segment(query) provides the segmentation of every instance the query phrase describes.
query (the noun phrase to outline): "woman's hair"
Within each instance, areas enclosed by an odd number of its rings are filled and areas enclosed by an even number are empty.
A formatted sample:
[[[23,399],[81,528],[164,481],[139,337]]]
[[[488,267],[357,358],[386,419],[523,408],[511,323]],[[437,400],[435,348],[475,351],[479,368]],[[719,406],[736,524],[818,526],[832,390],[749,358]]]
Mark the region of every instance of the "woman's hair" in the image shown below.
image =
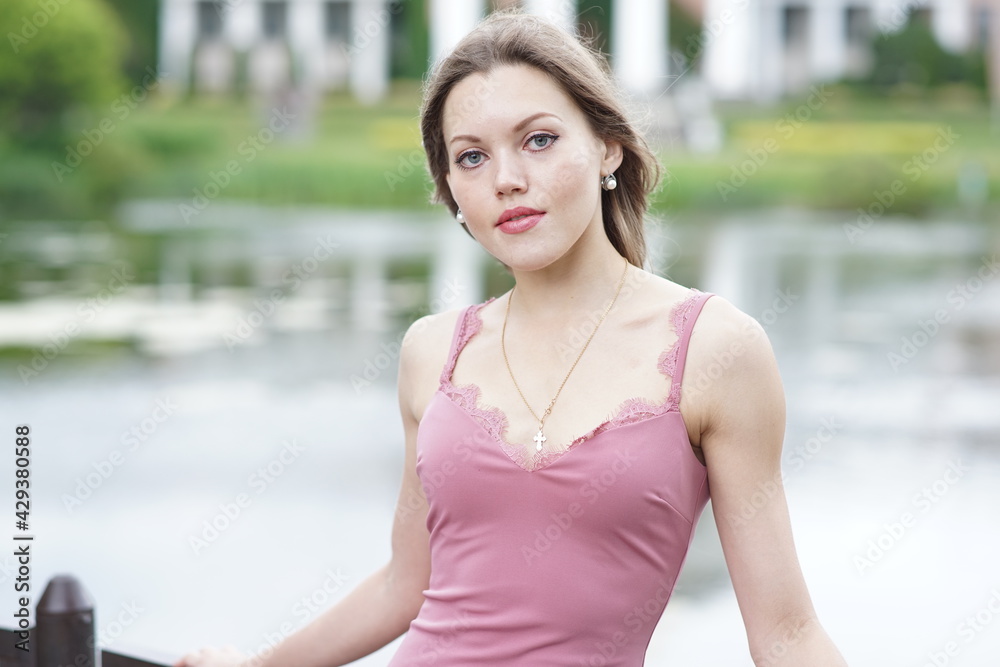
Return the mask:
[[[446,99],[455,85],[471,74],[487,74],[497,67],[511,65],[528,65],[548,74],[573,100],[588,120],[593,131],[600,139],[620,142],[623,149],[623,159],[616,173],[618,185],[614,190],[602,191],[602,216],[607,236],[615,248],[632,264],[643,268],[646,255],[644,220],[651,194],[659,185],[662,173],[661,165],[631,121],[621,100],[622,96],[604,56],[591,46],[580,41],[567,31],[539,17],[521,13],[517,8],[495,12],[481,21],[473,31],[463,38],[451,53],[436,65],[424,85],[421,118],[422,141],[435,189],[431,202],[445,204],[454,216],[458,208],[445,178],[449,171],[449,160],[443,134],[443,112]]]

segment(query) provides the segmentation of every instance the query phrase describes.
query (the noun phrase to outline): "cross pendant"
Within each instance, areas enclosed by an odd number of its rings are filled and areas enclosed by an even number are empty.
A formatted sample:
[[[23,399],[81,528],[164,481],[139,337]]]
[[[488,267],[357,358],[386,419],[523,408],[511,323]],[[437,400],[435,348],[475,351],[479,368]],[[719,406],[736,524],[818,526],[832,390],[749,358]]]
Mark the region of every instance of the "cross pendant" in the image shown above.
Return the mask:
[[[533,441],[536,442],[536,451],[541,451],[542,447],[542,443],[548,439],[543,435],[541,428],[540,428],[535,436],[534,435]]]

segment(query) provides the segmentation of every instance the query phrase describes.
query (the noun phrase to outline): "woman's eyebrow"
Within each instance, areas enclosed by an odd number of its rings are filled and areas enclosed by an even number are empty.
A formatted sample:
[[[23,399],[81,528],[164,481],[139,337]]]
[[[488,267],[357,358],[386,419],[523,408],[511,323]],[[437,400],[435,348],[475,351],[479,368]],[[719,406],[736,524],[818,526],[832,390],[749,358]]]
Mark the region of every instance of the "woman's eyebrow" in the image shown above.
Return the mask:
[[[550,116],[562,122],[562,119],[553,113],[545,112],[538,112],[522,120],[512,128],[512,133],[519,132],[531,122],[541,117]],[[470,135],[459,135],[454,137],[449,141],[449,145],[455,141],[464,140],[472,142],[480,142],[481,138]]]

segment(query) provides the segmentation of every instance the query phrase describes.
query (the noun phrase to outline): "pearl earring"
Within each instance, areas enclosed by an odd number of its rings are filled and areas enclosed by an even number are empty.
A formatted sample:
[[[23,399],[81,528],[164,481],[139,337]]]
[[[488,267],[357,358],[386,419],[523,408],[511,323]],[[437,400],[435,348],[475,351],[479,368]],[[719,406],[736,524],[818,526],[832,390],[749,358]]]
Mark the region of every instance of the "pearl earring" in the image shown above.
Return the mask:
[[[601,186],[604,190],[608,191],[613,190],[617,187],[617,180],[613,174],[609,174],[601,179]]]
[[[459,208],[457,212],[455,217],[457,222],[461,224],[465,224],[465,219],[463,214],[460,208]]]

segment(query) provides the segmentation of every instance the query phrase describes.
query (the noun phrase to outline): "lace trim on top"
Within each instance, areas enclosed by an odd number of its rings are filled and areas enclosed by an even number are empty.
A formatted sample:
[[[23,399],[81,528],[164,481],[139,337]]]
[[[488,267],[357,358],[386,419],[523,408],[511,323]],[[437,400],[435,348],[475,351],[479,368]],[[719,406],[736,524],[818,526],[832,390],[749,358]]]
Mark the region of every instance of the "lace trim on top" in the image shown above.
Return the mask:
[[[539,453],[534,445],[528,446],[508,442],[504,437],[508,424],[507,416],[497,407],[479,405],[481,388],[473,383],[454,385],[451,379],[459,354],[466,344],[483,326],[477,311],[497,298],[492,298],[467,310],[451,353],[440,377],[440,390],[477,421],[519,467],[531,471],[546,467],[580,444],[603,432],[649,419],[671,411],[678,411],[681,383],[674,381],[681,351],[680,343],[697,300],[703,293],[692,287],[691,295],[674,306],[670,314],[670,322],[677,339],[658,357],[657,368],[671,381],[667,399],[661,403],[654,403],[640,397],[629,398],[621,403],[613,417],[601,423],[563,448],[547,445]]]

